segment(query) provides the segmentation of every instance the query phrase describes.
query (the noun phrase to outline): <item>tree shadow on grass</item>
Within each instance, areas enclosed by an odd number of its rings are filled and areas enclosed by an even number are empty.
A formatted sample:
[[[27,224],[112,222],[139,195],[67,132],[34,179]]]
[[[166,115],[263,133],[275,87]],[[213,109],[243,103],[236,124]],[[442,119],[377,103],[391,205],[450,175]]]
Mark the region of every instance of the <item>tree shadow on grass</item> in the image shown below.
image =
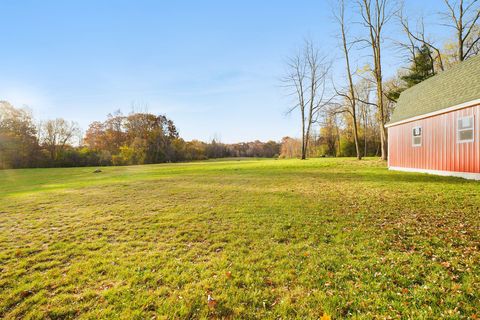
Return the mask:
[[[316,170],[309,171],[303,171],[299,172],[285,173],[287,175],[293,175],[297,177],[301,177],[310,178],[315,177],[323,180],[334,181],[370,182],[374,182],[378,183],[387,182],[416,183],[431,183],[453,185],[460,185],[471,184],[480,186],[480,182],[478,181],[465,179],[457,177],[444,176],[422,173],[413,173],[397,171],[378,170],[367,172],[354,172],[338,171],[320,172]]]

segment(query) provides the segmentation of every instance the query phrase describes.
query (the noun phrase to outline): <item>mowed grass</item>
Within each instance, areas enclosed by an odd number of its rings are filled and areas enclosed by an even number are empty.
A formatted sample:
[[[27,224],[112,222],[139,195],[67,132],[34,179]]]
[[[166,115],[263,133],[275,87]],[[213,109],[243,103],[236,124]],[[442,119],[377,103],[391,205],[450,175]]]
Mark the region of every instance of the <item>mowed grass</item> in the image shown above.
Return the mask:
[[[435,318],[464,319],[480,317],[480,183],[460,179],[388,171],[384,163],[374,159],[359,161],[351,159],[312,159],[307,161],[293,160],[272,160],[212,161],[192,163],[102,168],[102,173],[94,174],[92,168],[8,170],[0,172],[0,318],[47,319],[85,318],[156,319],[235,318],[306,319],[329,315],[334,319],[353,318],[357,319],[392,318],[430,319]],[[209,294],[216,301],[206,302]]]

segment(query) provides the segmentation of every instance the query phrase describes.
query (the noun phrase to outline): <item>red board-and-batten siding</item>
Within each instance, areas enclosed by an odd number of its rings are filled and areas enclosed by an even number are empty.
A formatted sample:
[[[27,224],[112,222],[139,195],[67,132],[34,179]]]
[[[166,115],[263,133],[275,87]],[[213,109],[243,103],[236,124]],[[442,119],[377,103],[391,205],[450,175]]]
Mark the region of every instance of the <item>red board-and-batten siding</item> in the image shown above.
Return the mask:
[[[419,171],[449,175],[456,175],[480,180],[480,104],[476,101],[475,105],[448,112],[442,113],[419,119],[414,118],[389,126],[388,131],[389,153],[389,168],[394,169],[405,169],[405,171]],[[474,115],[474,142],[457,143],[457,118]],[[412,129],[418,126],[422,126],[422,146],[412,147]]]

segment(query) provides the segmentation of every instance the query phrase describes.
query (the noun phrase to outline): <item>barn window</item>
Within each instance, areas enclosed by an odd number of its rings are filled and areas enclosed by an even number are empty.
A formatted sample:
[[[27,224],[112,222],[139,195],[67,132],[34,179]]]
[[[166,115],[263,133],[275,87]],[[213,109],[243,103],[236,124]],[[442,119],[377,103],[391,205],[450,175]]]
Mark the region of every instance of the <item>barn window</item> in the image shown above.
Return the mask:
[[[413,147],[417,147],[422,145],[422,127],[418,126],[412,129],[412,145]]]
[[[474,117],[472,116],[468,116],[460,118],[457,121],[457,141],[458,143],[462,143],[473,142],[474,140]]]

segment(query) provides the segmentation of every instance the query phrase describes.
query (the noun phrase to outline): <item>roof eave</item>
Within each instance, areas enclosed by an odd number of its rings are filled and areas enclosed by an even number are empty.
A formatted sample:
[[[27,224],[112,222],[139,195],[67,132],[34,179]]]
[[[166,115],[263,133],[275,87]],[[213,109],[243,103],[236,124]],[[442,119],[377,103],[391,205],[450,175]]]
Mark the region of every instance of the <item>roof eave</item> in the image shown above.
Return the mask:
[[[387,128],[395,126],[402,124],[419,120],[426,118],[432,117],[437,115],[447,113],[461,109],[470,107],[476,105],[480,104],[480,99],[477,99],[466,102],[457,105],[432,112],[412,117],[402,120],[391,123],[386,124],[385,127]]]

